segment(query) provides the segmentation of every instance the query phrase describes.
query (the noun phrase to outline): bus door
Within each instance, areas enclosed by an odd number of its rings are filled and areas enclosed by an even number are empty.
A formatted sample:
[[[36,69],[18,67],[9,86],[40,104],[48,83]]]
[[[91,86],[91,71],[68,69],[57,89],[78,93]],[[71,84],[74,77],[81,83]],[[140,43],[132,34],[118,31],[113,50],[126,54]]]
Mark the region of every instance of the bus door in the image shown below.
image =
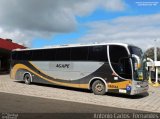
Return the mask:
[[[128,53],[125,47],[117,45],[110,45],[108,49],[109,49],[108,54],[109,52],[109,57],[108,55],[110,67],[112,71],[112,80],[111,78],[109,87],[117,89],[122,89],[126,90],[128,88],[128,89],[130,93],[131,88],[129,88],[127,87],[131,85],[132,73],[132,71],[131,58],[130,58]],[[126,93],[125,90],[124,92]]]

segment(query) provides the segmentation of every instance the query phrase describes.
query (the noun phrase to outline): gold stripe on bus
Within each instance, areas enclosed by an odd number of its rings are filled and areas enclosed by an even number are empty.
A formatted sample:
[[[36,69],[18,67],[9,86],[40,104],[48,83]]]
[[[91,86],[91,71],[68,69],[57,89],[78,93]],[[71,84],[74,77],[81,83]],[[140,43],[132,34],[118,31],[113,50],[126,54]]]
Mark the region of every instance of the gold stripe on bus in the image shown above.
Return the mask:
[[[129,80],[125,81],[123,81],[115,83],[108,83],[108,89],[122,89],[126,88],[127,85],[131,85],[131,81]]]
[[[49,75],[45,73],[39,68],[30,61],[29,62],[30,64],[40,72],[47,76]]]
[[[22,69],[29,70],[27,71],[31,72],[36,75],[45,80],[54,84],[65,86],[79,88],[83,88],[88,89],[89,87],[89,85],[87,84],[71,84],[62,82],[54,81],[44,77],[45,76],[42,76],[34,71],[28,67],[22,64],[17,64],[13,67],[12,72],[12,79],[14,77],[15,79],[17,70]]]

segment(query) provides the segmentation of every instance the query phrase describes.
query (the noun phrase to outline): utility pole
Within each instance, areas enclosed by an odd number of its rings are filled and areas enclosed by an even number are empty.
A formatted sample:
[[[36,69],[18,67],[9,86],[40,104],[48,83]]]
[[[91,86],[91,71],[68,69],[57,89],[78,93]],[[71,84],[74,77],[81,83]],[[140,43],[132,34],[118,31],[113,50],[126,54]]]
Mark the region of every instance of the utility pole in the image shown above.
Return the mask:
[[[156,41],[158,40],[153,40],[155,41],[154,50],[154,59],[155,73],[156,76],[155,77],[155,82],[154,86],[159,86],[158,81],[158,67],[156,66],[157,58],[157,52]]]
[[[157,61],[157,52],[156,41],[158,40],[153,40],[155,41],[154,50],[154,61]]]

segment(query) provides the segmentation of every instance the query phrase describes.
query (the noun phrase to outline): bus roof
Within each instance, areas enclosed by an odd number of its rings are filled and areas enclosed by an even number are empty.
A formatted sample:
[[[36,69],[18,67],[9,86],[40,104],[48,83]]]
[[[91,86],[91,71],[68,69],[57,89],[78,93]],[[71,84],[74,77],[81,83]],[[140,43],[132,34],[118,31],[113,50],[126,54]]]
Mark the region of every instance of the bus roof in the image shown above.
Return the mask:
[[[95,43],[93,44],[76,44],[62,45],[52,46],[41,48],[34,48],[20,49],[15,49],[12,51],[20,51],[33,50],[49,49],[60,48],[64,48],[77,47],[89,46],[93,46],[106,45],[118,45],[126,47],[129,46],[135,46],[133,45],[122,43]]]

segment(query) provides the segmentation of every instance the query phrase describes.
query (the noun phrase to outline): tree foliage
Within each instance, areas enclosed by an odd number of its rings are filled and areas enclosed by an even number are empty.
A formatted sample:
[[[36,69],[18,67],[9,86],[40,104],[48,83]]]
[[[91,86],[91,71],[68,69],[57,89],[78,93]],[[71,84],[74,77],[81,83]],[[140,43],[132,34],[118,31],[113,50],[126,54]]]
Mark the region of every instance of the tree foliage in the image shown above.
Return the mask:
[[[154,48],[152,47],[151,49],[150,47],[147,51],[146,49],[145,56],[146,56],[154,60]],[[157,60],[160,61],[160,48],[158,46],[157,51]]]

